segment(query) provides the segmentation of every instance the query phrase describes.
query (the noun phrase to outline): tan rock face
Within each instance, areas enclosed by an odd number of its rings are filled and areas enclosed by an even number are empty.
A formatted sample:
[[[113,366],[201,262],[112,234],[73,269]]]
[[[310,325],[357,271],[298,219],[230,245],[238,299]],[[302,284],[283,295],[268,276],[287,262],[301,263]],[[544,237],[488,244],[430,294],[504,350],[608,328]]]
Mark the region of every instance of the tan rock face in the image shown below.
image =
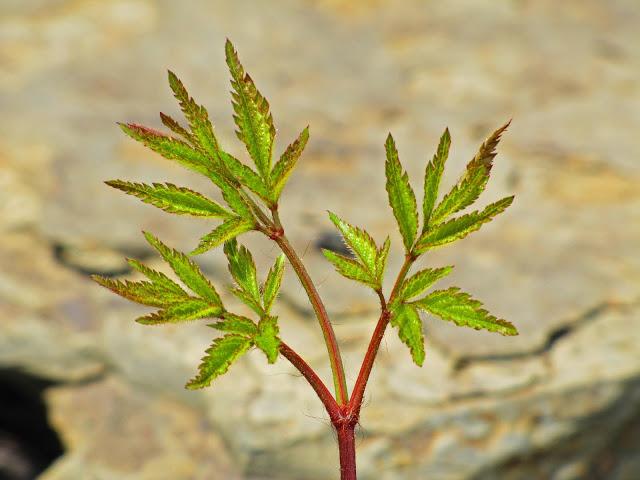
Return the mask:
[[[211,339],[212,331],[199,323],[156,329],[132,324],[142,311],[90,283],[88,273],[127,274],[125,255],[162,266],[141,238],[140,229],[152,231],[172,246],[188,250],[213,226],[206,221],[171,216],[104,187],[103,180],[168,181],[214,195],[210,184],[122,137],[114,121],[138,121],[158,128],[157,111],[178,114],[164,77],[167,66],[179,73],[194,96],[208,107],[221,141],[235,156],[248,159],[234,136],[223,55],[223,38],[232,37],[248,70],[271,102],[278,131],[276,147],[278,154],[307,123],[312,127],[308,148],[283,195],[282,218],[295,247],[302,253],[335,322],[352,384],[377,316],[377,298],[338,276],[317,250],[333,233],[326,209],[367,228],[378,241],[391,233],[393,245],[386,285],[388,289],[402,261],[401,244],[384,192],[384,137],[391,129],[416,191],[444,126],[450,127],[454,140],[444,186],[452,185],[484,137],[509,117],[515,119],[501,146],[485,201],[515,192],[517,201],[503,217],[457,245],[429,253],[423,266],[457,265],[448,280],[483,300],[491,311],[515,323],[522,335],[509,339],[425,318],[428,357],[422,371],[412,365],[406,347],[389,330],[371,380],[363,414],[360,446],[362,479],[532,478],[577,479],[594,472],[606,479],[640,478],[640,467],[631,453],[639,418],[640,286],[640,154],[639,13],[636,0],[595,1],[418,2],[316,0],[304,2],[182,2],[59,0],[4,0],[0,10],[0,366],[16,366],[60,384],[46,396],[53,422],[69,449],[44,479],[276,478],[316,480],[335,477],[335,443],[318,400],[284,360],[268,367],[262,355],[249,354],[210,390],[196,393],[181,390]],[[279,306],[282,336],[328,379],[325,348],[302,288],[288,269]],[[221,289],[229,280],[220,251],[196,259]],[[244,237],[263,272],[277,252],[255,234]]]

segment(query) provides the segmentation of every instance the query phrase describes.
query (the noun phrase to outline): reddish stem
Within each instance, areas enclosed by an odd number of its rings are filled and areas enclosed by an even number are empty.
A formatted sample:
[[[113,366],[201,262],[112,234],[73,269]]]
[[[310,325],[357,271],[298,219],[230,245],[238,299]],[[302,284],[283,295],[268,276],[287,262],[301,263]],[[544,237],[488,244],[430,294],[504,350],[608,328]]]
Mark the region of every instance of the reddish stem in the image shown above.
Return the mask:
[[[328,352],[333,376],[336,394],[336,398],[339,405],[345,405],[348,401],[348,396],[344,369],[340,352],[333,328],[331,324],[325,307],[305,267],[286,237],[283,232],[274,239],[288,259],[299,278],[306,292],[318,319],[324,338]],[[282,230],[281,225],[277,225],[280,230]]]
[[[339,449],[341,480],[357,480],[356,465],[355,440],[355,424],[349,421],[341,424],[335,425],[338,439]]]
[[[280,351],[298,370],[305,378],[314,390],[324,405],[333,424],[337,422],[341,416],[341,411],[337,403],[328,389],[312,368],[290,347],[286,343],[281,342],[280,347]]]
[[[357,379],[349,403],[349,409],[354,418],[358,421],[363,398],[370,374],[389,320],[390,316],[385,299],[382,293],[378,291],[380,299],[382,312],[376,326],[368,347]],[[415,258],[410,254],[408,254],[395,282],[389,300],[389,304],[393,301],[409,270]]]

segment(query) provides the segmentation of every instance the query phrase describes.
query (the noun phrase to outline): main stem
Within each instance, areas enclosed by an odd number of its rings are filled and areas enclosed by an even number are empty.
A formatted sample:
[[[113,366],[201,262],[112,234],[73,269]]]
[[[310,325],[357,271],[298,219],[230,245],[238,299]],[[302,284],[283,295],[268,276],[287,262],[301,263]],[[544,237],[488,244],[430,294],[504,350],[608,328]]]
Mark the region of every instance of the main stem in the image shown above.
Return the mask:
[[[349,422],[341,425],[336,425],[336,430],[338,439],[339,449],[340,464],[341,480],[357,480],[356,463],[355,438],[355,425]]]

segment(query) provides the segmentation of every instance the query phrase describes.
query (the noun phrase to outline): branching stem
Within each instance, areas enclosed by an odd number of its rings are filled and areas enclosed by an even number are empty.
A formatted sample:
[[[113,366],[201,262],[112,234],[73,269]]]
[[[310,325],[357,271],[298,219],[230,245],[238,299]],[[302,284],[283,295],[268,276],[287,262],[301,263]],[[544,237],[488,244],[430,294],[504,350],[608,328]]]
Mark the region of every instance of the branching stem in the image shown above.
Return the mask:
[[[328,352],[331,367],[333,376],[336,398],[338,405],[346,405],[349,399],[342,359],[340,352],[338,343],[326,309],[315,286],[312,281],[304,265],[287,238],[277,213],[277,209],[272,209],[276,229],[280,233],[276,236],[271,237],[279,246],[291,264],[308,296],[320,325]]]
[[[340,416],[340,409],[334,398],[323,382],[309,365],[290,347],[285,343],[281,341],[280,348],[281,354],[291,362],[305,378],[309,383],[316,393],[325,407],[332,421],[335,422]]]
[[[388,306],[394,299],[408,272],[415,259],[411,254],[408,254],[399,273],[387,303],[381,291],[378,291],[381,305],[381,313],[368,347],[350,399],[349,406],[353,416],[358,420],[364,394],[371,371],[387,326],[389,322],[390,314]]]

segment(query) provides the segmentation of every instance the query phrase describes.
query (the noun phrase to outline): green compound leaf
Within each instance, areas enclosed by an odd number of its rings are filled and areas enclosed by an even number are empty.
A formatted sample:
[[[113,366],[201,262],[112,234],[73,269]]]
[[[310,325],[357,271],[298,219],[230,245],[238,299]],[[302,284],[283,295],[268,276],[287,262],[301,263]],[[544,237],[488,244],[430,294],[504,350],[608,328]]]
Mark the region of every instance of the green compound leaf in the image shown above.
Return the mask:
[[[168,74],[169,83],[175,97],[179,102],[186,119],[188,120],[192,133],[191,137],[202,150],[208,154],[213,161],[219,162],[219,148],[217,140],[214,134],[213,128],[208,116],[207,110],[202,106],[197,104],[187,91],[183,84],[173,72],[169,71]]]
[[[378,251],[375,243],[371,236],[365,231],[359,228],[353,226],[341,219],[333,213],[329,212],[330,219],[341,233],[346,244],[354,253],[374,279],[377,275],[377,267],[376,263],[378,255]]]
[[[432,214],[431,221],[433,224],[438,223],[445,219],[452,214],[457,212],[472,204],[484,190],[488,182],[494,159],[497,154],[496,148],[501,138],[501,136],[508,127],[510,123],[510,121],[497,130],[482,144],[477,153],[467,166],[466,171],[462,178],[443,199]]]
[[[307,143],[309,138],[309,127],[307,126],[300,134],[294,142],[289,145],[274,166],[271,175],[271,184],[272,186],[271,199],[274,204],[277,204],[279,197]]]
[[[222,303],[220,298],[214,287],[202,273],[197,264],[184,254],[168,247],[150,233],[144,232],[146,238],[150,245],[154,247],[171,267],[181,281],[210,305],[222,308]]]
[[[469,294],[462,292],[457,287],[453,287],[446,290],[441,290],[435,291],[424,298],[412,303],[417,307],[442,319],[453,322],[459,326],[464,326],[473,328],[477,330],[483,329],[509,336],[517,335],[518,331],[511,323],[505,320],[499,319],[487,312],[480,301],[473,299]]]
[[[443,268],[429,269],[425,269],[415,274],[404,282],[398,296],[403,301],[407,300],[421,294],[430,287],[437,281],[450,273],[453,267],[451,265]]]
[[[184,291],[179,292],[171,291],[156,283],[144,281],[134,282],[127,280],[123,281],[115,280],[96,275],[92,275],[92,279],[102,286],[127,299],[143,305],[158,307],[168,307],[189,297]]]
[[[440,139],[438,148],[432,160],[427,165],[425,172],[423,205],[424,221],[423,232],[427,230],[438,195],[439,187],[442,177],[446,160],[447,160],[451,143],[451,138],[448,128],[446,128]]]
[[[269,313],[280,289],[284,272],[285,260],[285,254],[280,254],[273,265],[268,274],[262,289],[263,304],[265,313]]]
[[[226,221],[211,232],[203,237],[201,239],[197,248],[191,252],[191,255],[199,255],[228,241],[243,233],[254,229],[255,225],[254,221],[239,217],[233,217]]]
[[[184,142],[149,128],[136,124],[130,123],[128,124],[119,124],[122,131],[134,139],[142,143],[149,148],[167,159],[173,160],[194,171],[210,177],[215,172],[213,166],[207,157],[203,153]]]
[[[330,250],[324,249],[322,251],[327,260],[332,263],[338,272],[345,277],[359,282],[369,286],[374,289],[379,288],[378,279],[369,272],[366,267],[359,262],[353,259],[345,257]]]
[[[277,323],[277,317],[267,316],[261,319],[258,325],[259,333],[254,338],[255,345],[264,352],[267,357],[269,363],[274,364],[277,359],[281,342],[278,337],[279,329]]]
[[[228,268],[238,287],[247,297],[251,299],[253,304],[261,305],[261,298],[257,276],[255,263],[249,250],[243,246],[238,246],[237,240],[233,239],[224,244],[224,252],[228,260]]]
[[[170,183],[163,184],[155,183],[151,185],[140,183],[136,183],[119,180],[105,181],[107,185],[139,198],[144,202],[155,206],[170,213],[207,217],[229,217],[233,215],[217,203],[194,191],[183,187],[178,187]]]
[[[231,155],[223,151],[220,151],[221,158],[230,173],[234,177],[243,185],[247,187],[265,201],[269,201],[270,197],[268,188],[264,183],[260,176],[247,166]]]
[[[415,195],[410,185],[407,172],[403,172],[399,159],[398,152],[393,137],[389,134],[386,141],[386,154],[387,158],[385,166],[386,178],[386,189],[388,193],[389,201],[398,224],[401,235],[407,252],[410,252],[416,238],[418,223],[418,215]]]
[[[489,205],[483,211],[476,211],[453,219],[441,224],[435,226],[420,237],[416,245],[416,253],[420,254],[430,249],[450,243],[456,240],[464,238],[469,234],[477,230],[484,224],[490,221],[497,215],[505,210],[513,202],[514,196],[509,196]]]
[[[422,366],[425,358],[424,338],[422,330],[422,323],[418,312],[414,306],[409,304],[400,303],[395,305],[391,312],[390,322],[393,326],[398,328],[399,338],[409,347],[413,360],[418,366]]]
[[[229,312],[224,312],[222,320],[208,326],[224,332],[231,333],[250,337],[251,338],[258,334],[258,326],[253,321],[246,317],[233,314]]]
[[[226,59],[232,79],[231,84],[233,88],[232,97],[233,97],[234,119],[238,129],[236,133],[239,139],[244,143],[260,174],[265,181],[270,181],[272,148],[275,135],[275,129],[267,100],[259,92],[250,76],[246,73],[231,42],[227,40],[225,48],[226,54]]]
[[[162,310],[137,318],[136,322],[146,325],[156,325],[170,323],[176,323],[206,318],[217,317],[224,311],[221,305],[212,305],[207,301],[199,298],[189,297],[188,298],[173,304]]]
[[[187,296],[188,294],[176,283],[164,274],[154,270],[134,259],[127,259],[128,264],[133,268],[143,274],[155,284],[169,292],[181,296]]]
[[[160,111],[160,116],[162,123],[174,133],[193,146],[198,147],[198,142],[194,135],[182,126],[179,122],[168,115]]]
[[[206,355],[201,362],[198,375],[186,384],[186,389],[199,389],[209,386],[215,378],[227,372],[231,364],[235,361],[251,347],[253,341],[243,336],[231,334],[214,340],[210,348],[206,350]]]

